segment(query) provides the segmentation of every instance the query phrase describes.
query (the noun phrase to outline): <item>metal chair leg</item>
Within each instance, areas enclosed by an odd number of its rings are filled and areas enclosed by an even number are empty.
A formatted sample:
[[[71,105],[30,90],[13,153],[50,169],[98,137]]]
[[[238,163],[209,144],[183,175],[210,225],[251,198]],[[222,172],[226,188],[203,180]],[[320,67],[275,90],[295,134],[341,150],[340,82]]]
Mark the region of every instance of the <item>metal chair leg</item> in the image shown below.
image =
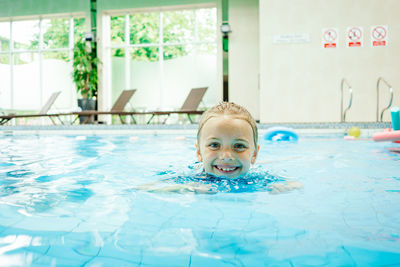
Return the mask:
[[[187,115],[190,122],[192,125],[193,122],[191,118],[189,112]]]
[[[155,115],[156,114],[152,114],[151,118],[147,121],[147,124],[150,124],[151,121]]]
[[[169,113],[166,118],[163,122],[164,125],[168,119],[170,115]]]
[[[133,115],[131,115],[131,118],[134,124],[137,124],[137,122]]]
[[[126,124],[122,117],[122,115],[119,115],[120,120],[122,124]]]

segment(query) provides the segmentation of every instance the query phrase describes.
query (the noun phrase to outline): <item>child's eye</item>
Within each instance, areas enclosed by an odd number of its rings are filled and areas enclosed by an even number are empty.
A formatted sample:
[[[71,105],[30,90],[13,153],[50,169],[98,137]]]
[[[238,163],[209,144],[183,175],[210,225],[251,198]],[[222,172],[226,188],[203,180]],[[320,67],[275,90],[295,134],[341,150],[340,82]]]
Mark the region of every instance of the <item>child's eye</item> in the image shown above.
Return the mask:
[[[219,146],[219,143],[214,142],[212,143],[211,143],[207,146],[211,149],[215,149],[214,150],[219,148],[220,144]]]
[[[234,144],[234,149],[238,151],[243,151],[248,147],[244,144],[238,143],[239,144]]]

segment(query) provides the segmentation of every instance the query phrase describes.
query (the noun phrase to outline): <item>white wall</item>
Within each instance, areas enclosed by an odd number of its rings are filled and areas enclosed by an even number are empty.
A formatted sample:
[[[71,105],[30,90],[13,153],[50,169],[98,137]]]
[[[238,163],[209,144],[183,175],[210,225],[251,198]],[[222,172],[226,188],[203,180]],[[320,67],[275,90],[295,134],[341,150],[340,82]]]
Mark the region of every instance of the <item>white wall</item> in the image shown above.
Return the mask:
[[[382,76],[394,87],[395,93],[394,105],[400,106],[400,43],[400,18],[397,13],[400,8],[400,1],[394,0],[338,0],[334,1],[318,0],[260,0],[259,14],[260,26],[260,110],[261,122],[319,122],[340,121],[340,82],[342,78],[346,78],[352,86],[354,95],[353,106],[347,114],[348,121],[376,121],[376,84],[378,77]],[[370,47],[370,29],[371,25],[389,25],[389,43],[387,47]],[[351,26],[361,26],[364,30],[364,46],[360,48],[345,48],[345,36],[346,28]],[[339,38],[338,47],[333,49],[322,49],[322,28],[334,27],[339,30]],[[295,33],[308,34],[311,42],[283,44],[272,44],[273,37],[282,34],[293,34]],[[384,106],[388,100],[388,89],[382,86],[381,102],[380,107]],[[386,113],[383,120],[390,121],[390,116]]]
[[[14,79],[14,101],[13,106],[10,100],[10,65],[6,64],[0,64],[0,77],[2,77],[2,81],[0,85],[0,109],[10,109],[12,105],[16,110],[40,110],[47,101],[53,92],[60,91],[62,92],[56,100],[50,111],[58,112],[67,111],[71,111],[71,109],[76,109],[76,101],[71,101],[76,98],[76,91],[70,89],[74,86],[71,79],[72,73],[72,67],[70,63],[62,60],[52,59],[43,59],[41,68],[38,58],[30,63],[24,64],[14,65],[13,69]],[[39,72],[40,67],[43,72],[42,83],[43,81],[43,103],[41,104],[41,100]]]
[[[0,64],[0,75],[2,82],[1,80],[0,87],[0,111],[3,109],[9,109],[11,106],[10,100],[11,98],[10,93],[11,95],[10,88],[10,65],[8,64]]]
[[[258,0],[229,0],[229,22],[233,31],[229,36],[229,100],[238,104],[242,105],[248,109],[255,119],[259,120],[259,83],[258,79],[259,71],[259,37]]]
[[[160,109],[167,110],[175,110],[181,108],[187,96],[192,88],[208,87],[207,91],[199,107],[209,107],[215,105],[217,80],[216,73],[217,73],[216,56],[210,55],[192,55],[164,61],[164,80],[162,81],[164,89],[163,94],[160,94],[160,81],[161,77],[160,72],[159,62],[144,62],[130,61],[131,79],[131,84],[130,89],[138,89],[133,96],[130,102],[135,109],[144,110],[156,110]],[[118,58],[112,57],[112,75],[113,103],[119,95],[121,91],[125,89],[125,81],[124,77],[125,69],[125,63],[124,58]],[[161,100],[159,96],[163,96]]]

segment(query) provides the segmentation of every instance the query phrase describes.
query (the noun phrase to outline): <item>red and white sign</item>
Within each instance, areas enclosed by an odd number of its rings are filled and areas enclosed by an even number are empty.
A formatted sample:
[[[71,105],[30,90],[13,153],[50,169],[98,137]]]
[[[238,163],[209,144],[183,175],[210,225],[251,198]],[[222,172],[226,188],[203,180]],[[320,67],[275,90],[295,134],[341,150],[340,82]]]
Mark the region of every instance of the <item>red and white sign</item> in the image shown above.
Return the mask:
[[[346,31],[346,46],[349,47],[362,47],[363,45],[363,28],[361,27],[348,27]]]
[[[335,28],[324,28],[326,29],[322,29],[322,47],[325,48],[335,48],[337,47],[338,39],[338,30]]]
[[[387,46],[388,34],[388,26],[384,25],[379,25],[377,26],[371,26],[371,46],[374,47],[383,46]]]

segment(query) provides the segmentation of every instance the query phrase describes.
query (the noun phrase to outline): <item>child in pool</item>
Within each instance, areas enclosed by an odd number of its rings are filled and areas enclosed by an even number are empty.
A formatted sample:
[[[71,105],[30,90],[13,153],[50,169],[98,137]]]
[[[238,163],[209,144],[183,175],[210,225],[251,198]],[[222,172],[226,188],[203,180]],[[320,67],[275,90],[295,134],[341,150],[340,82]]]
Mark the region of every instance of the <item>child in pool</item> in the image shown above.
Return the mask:
[[[258,132],[256,122],[248,111],[243,107],[231,102],[223,102],[215,106],[204,112],[200,120],[197,135],[196,152],[198,161],[203,163],[203,172],[207,175],[215,177],[223,177],[228,179],[232,179],[244,176],[256,161],[259,149],[258,140]],[[153,188],[150,184],[143,188],[149,191],[180,192],[212,193],[211,184],[190,183],[185,184],[179,184],[162,188]],[[302,187],[300,183],[289,181],[285,184],[274,184],[270,189],[271,193],[276,193]]]
[[[246,174],[253,163],[255,163],[259,149],[258,140],[258,132],[256,122],[248,111],[241,106],[230,102],[224,102],[213,107],[204,113],[200,119],[197,137],[196,150],[198,161],[203,162],[205,172],[217,176],[221,176],[229,178],[235,178]]]

